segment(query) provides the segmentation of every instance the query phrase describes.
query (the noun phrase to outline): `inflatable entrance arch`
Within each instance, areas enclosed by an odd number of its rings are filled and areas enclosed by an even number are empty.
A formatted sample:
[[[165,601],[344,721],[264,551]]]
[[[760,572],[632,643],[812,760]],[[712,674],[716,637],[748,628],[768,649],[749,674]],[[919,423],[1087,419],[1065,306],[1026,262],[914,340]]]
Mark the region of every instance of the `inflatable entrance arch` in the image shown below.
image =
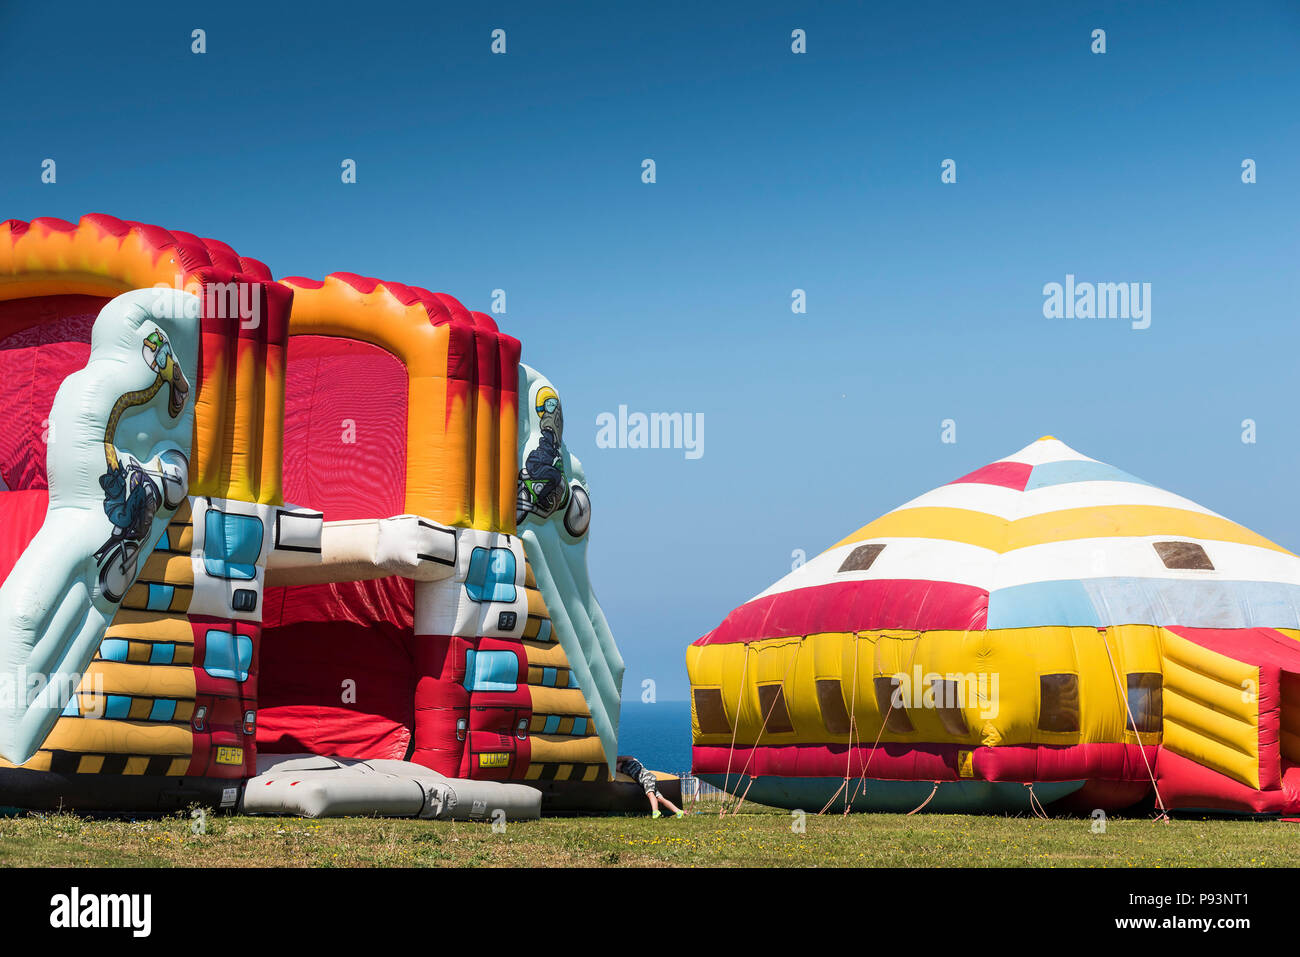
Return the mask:
[[[641,794],[613,780],[623,663],[587,577],[585,554],[591,496],[581,467],[564,446],[557,388],[520,362],[520,343],[449,296],[349,274],[275,280],[267,267],[219,242],[94,214],[74,224],[52,219],[0,222],[0,654],[0,804],[143,811],[183,806],[195,800],[237,807],[245,781],[290,755],[330,755],[342,761],[406,761],[448,778],[528,784],[553,807],[612,808]]]

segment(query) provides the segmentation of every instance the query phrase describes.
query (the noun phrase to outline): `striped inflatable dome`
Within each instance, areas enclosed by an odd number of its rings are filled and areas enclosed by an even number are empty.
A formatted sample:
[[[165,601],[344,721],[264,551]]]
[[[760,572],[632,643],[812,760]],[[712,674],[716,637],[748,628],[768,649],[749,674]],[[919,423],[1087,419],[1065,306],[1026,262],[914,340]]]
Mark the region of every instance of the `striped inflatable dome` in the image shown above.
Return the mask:
[[[1034,810],[1054,805],[1075,810],[1116,809],[1149,801],[1163,808],[1293,814],[1300,801],[1300,652],[1300,557],[1219,514],[1045,437],[1020,451],[920,496],[864,526],[744,604],[687,651],[693,698],[694,766],[704,779],[753,800],[791,808]]]

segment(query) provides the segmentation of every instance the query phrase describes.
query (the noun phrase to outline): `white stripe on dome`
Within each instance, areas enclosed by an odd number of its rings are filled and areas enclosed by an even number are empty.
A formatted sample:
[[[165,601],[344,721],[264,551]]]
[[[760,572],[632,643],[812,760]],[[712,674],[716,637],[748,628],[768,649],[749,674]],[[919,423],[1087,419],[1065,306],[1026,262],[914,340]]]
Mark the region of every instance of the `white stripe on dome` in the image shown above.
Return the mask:
[[[755,597],[759,598],[796,589],[838,582],[895,579],[913,579],[950,582],[986,589],[993,578],[993,564],[998,555],[994,551],[960,542],[918,538],[880,538],[837,547],[820,554],[786,576]],[[886,545],[868,570],[840,573],[838,568],[856,548],[872,542]]]
[[[1039,582],[1099,578],[1120,578],[1268,582],[1300,585],[1300,557],[1252,545],[1214,540],[1159,535],[1155,536],[1081,539],[1030,546],[1003,553],[996,562],[992,590]],[[1161,541],[1191,542],[1202,546],[1215,570],[1170,569],[1165,567],[1152,544]]]
[[[1173,580],[1248,581],[1300,585],[1300,557],[1248,544],[1164,535],[1160,536],[1090,538],[1028,546],[1001,554],[960,542],[921,538],[882,538],[835,547],[790,573],[754,598],[760,598],[798,589],[841,582],[881,580],[914,580],[956,583],[990,591],[1041,582],[1117,578]],[[1215,569],[1211,570],[1166,569],[1152,543],[1172,540],[1201,544]],[[838,572],[841,565],[854,550],[866,544],[886,545],[866,571]]]
[[[940,486],[892,510],[896,512],[916,508],[956,508],[980,512],[1009,520],[1070,509],[1125,505],[1175,508],[1210,516],[1218,516],[1214,512],[1186,498],[1153,486],[1132,482],[1108,481],[1085,481],[1043,487],[1023,492],[1014,489],[978,483],[962,483]]]
[[[1058,461],[1098,461],[1076,451],[1057,439],[1044,437],[1013,454],[997,461],[1002,462],[1014,462],[1033,466]]]

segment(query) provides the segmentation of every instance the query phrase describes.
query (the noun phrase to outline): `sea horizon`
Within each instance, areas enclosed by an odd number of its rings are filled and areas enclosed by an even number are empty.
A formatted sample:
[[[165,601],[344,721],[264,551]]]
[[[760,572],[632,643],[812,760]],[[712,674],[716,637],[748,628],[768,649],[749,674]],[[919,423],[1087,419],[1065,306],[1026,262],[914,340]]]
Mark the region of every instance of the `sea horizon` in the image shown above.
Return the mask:
[[[650,769],[676,774],[688,772],[691,766],[691,716],[689,700],[643,702],[638,699],[623,700],[619,731],[619,754],[634,756]]]

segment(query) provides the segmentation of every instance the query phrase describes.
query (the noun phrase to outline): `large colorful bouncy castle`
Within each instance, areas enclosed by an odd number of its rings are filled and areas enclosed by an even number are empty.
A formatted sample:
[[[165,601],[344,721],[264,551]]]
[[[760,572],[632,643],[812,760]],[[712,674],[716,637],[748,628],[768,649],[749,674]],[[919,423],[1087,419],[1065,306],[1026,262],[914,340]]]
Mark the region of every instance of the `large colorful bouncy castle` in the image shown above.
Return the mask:
[[[1048,438],[910,501],[858,530],[735,610],[686,653],[693,695],[694,771],[712,783],[760,803],[809,810],[1115,810],[1148,803],[1167,810],[1300,814],[1300,558],[1236,523]]]
[[[583,470],[564,444],[561,398],[547,378],[520,363],[520,343],[449,296],[348,274],[275,280],[266,266],[214,241],[94,214],[74,224],[48,218],[0,225],[0,805],[148,810],[205,802],[231,807],[268,754],[309,754],[410,761],[451,777],[531,783],[558,806],[607,806],[615,753],[623,664],[587,577],[586,544],[591,502]]]

